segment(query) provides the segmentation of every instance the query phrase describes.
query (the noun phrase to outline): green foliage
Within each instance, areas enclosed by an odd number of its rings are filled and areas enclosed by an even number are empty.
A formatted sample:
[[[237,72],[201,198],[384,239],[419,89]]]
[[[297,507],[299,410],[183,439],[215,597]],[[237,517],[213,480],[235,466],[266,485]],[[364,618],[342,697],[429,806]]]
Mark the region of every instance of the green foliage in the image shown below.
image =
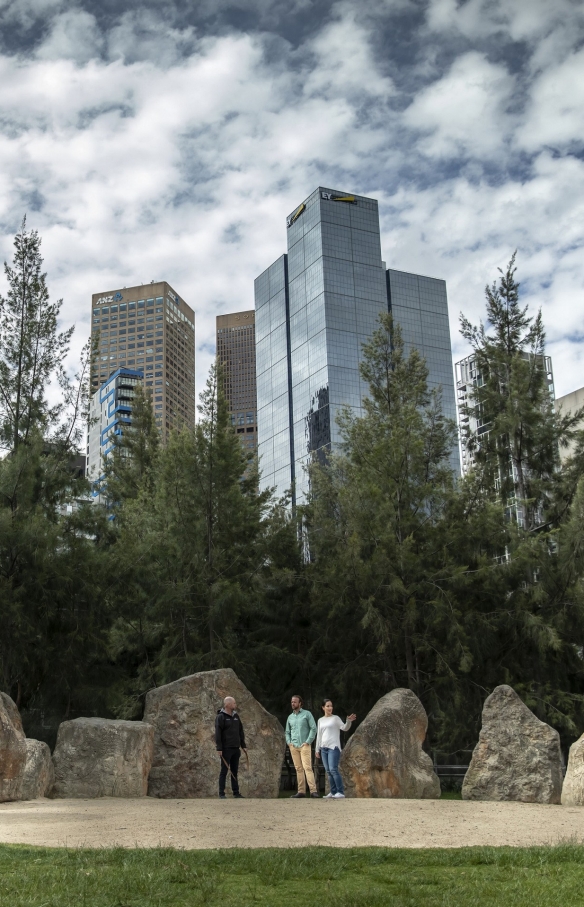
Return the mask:
[[[511,848],[482,847],[461,849],[407,850],[377,848],[347,848],[243,849],[184,851],[159,848],[147,850],[129,849],[72,850],[0,846],[0,902],[19,907],[69,907],[74,903],[96,907],[188,907],[253,907],[311,907],[315,903],[333,903],[342,907],[381,907],[391,903],[403,907],[437,907],[474,902],[491,907],[550,907],[557,903],[576,904],[581,902],[581,880],[584,857],[582,847],[566,844],[555,847]]]
[[[540,310],[534,318],[519,304],[519,284],[516,280],[515,255],[498,282],[486,287],[487,321],[492,329],[490,334],[482,323],[477,328],[461,315],[461,333],[473,347],[479,376],[465,415],[476,414],[481,434],[466,429],[466,441],[482,474],[485,491],[495,493],[525,529],[534,529],[542,524],[560,463],[559,452],[576,436],[576,427],[584,416],[584,409],[572,414],[555,413],[548,382],[545,358],[545,332]]]
[[[13,451],[36,430],[44,434],[57,425],[64,408],[64,401],[53,406],[47,403],[46,390],[52,378],[57,377],[63,389],[69,387],[62,363],[68,350],[73,328],[61,333],[57,332],[57,321],[62,301],[50,303],[40,252],[41,239],[36,231],[27,232],[24,218],[14,242],[15,249],[13,267],[5,263],[5,272],[9,287],[7,298],[0,297],[0,442],[5,449]]]
[[[40,239],[37,232],[27,233],[25,221],[15,240],[14,266],[4,266],[10,287],[6,299],[0,300],[0,436],[7,453],[0,463],[0,685],[12,694],[23,713],[26,729],[51,738],[57,720],[71,711],[73,699],[88,711],[96,708],[96,692],[92,685],[92,670],[103,657],[107,621],[100,602],[100,561],[105,528],[97,510],[81,502],[89,490],[74,459],[87,402],[85,373],[88,350],[84,349],[81,371],[71,383],[62,368],[72,330],[58,333],[57,322],[61,303],[50,304],[40,253]],[[56,378],[61,391],[59,403],[49,404],[45,393],[51,378]]]
[[[185,428],[172,434],[166,446],[143,473],[138,496],[124,500],[114,561],[119,580],[118,593],[123,597],[116,609],[120,616],[113,630],[112,641],[117,659],[122,657],[132,663],[137,683],[131,689],[144,691],[154,683],[164,683],[193,671],[228,665],[235,667],[246,662],[246,653],[239,648],[246,612],[254,606],[267,556],[270,531],[270,495],[257,492],[257,472],[232,428],[217,371],[213,368],[201,398],[199,420],[193,431]],[[122,459],[129,443],[136,445],[136,434],[122,437],[120,455]],[[136,705],[132,696],[117,708],[132,712]]]
[[[213,367],[201,398],[197,426],[173,432],[163,445],[157,430],[149,394],[138,387],[133,400],[131,426],[118,438],[106,463],[103,490],[108,506],[90,505],[87,482],[73,469],[81,417],[86,413],[86,348],[80,374],[70,382],[62,366],[71,333],[56,330],[60,303],[50,304],[40,256],[40,238],[22,225],[0,314],[0,439],[7,452],[0,465],[0,686],[16,698],[30,735],[52,738],[61,719],[81,714],[140,718],[147,689],[195,671],[230,665],[268,709],[284,718],[291,693],[300,692],[316,714],[321,696],[333,697],[337,711],[364,715],[382,694],[407,685],[422,699],[429,716],[428,746],[453,755],[476,745],[483,701],[496,684],[510,683],[539,716],[561,730],[565,744],[584,731],[584,535],[584,434],[576,427],[581,414],[555,414],[547,390],[543,321],[520,306],[513,259],[498,284],[487,289],[487,328],[463,321],[463,333],[473,346],[482,378],[469,405],[490,429],[473,444],[477,467],[466,479],[455,481],[449,460],[457,431],[442,411],[440,391],[428,389],[428,367],[415,349],[406,355],[398,327],[387,314],[364,349],[361,376],[370,389],[361,418],[346,409],[338,420],[343,442],[338,453],[310,466],[310,498],[301,509],[259,490],[258,462],[244,450],[229,420],[221,373]],[[47,402],[46,387],[56,377],[62,395],[57,405]],[[574,445],[570,461],[559,471],[559,449]]]

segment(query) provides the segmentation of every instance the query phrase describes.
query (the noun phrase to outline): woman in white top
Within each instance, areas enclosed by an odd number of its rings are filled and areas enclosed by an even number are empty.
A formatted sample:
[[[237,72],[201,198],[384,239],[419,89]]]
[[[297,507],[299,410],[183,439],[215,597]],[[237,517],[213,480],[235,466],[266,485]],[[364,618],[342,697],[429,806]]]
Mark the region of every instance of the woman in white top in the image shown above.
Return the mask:
[[[355,714],[350,715],[344,724],[339,716],[333,715],[333,702],[329,699],[324,699],[322,705],[324,716],[318,720],[316,744],[316,758],[322,757],[323,764],[328,776],[330,785],[330,791],[325,798],[341,799],[345,797],[343,782],[338,767],[341,753],[340,732],[349,730],[352,723],[356,718]]]

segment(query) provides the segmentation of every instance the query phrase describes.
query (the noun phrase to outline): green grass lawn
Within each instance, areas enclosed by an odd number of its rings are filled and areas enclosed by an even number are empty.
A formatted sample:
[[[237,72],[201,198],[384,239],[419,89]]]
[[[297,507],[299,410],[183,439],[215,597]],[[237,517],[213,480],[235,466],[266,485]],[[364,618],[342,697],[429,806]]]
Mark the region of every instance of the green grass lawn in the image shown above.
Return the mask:
[[[0,904],[4,907],[208,907],[253,907],[258,904],[273,907],[445,907],[547,907],[584,905],[584,847],[572,843],[550,848],[473,848],[453,850],[341,849],[182,851],[166,849],[144,850],[72,850],[0,845]]]

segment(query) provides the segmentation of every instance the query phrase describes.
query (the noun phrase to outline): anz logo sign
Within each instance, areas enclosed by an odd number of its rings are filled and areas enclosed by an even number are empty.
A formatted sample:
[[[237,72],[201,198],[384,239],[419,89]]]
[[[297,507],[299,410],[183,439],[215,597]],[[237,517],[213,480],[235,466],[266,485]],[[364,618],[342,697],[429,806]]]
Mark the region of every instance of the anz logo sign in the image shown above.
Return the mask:
[[[114,294],[109,296],[99,298],[97,301],[97,304],[103,304],[122,301],[123,295],[119,291]]]

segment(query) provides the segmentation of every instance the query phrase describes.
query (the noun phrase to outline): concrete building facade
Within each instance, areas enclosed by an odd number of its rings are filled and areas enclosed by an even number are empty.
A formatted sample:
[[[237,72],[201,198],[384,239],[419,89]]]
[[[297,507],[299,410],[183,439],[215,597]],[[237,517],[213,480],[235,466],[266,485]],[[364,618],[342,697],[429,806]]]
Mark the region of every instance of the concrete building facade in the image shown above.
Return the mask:
[[[344,404],[360,415],[367,388],[359,374],[362,346],[377,327],[380,313],[390,311],[401,326],[406,349],[417,345],[427,358],[430,386],[442,385],[445,413],[456,418],[446,287],[444,281],[387,269],[381,253],[378,201],[320,187],[287,217],[287,251],[255,280],[258,443],[263,487],[274,486],[280,494],[292,486],[295,499],[301,500],[307,492],[306,466],[310,459],[336,447],[340,439],[336,418]],[[458,450],[452,450],[453,470],[459,471]]]
[[[579,410],[584,408],[584,387],[556,399],[555,403],[557,411],[561,414],[574,414]],[[571,441],[566,448],[560,448],[560,458],[562,465],[575,453],[576,445],[575,441]],[[580,423],[578,427],[580,431],[584,426]]]
[[[185,424],[194,427],[196,406],[195,395],[195,318],[193,310],[165,281],[151,284],[92,294],[92,340],[91,389],[94,394],[109,378],[119,368],[137,369],[143,373],[145,386],[152,394],[152,403],[157,425],[164,440],[172,428]]]
[[[257,445],[256,361],[255,346],[255,310],[239,312],[216,316],[216,348],[217,362],[221,365],[224,378],[224,391],[229,407],[232,423],[246,448],[255,449]]]

